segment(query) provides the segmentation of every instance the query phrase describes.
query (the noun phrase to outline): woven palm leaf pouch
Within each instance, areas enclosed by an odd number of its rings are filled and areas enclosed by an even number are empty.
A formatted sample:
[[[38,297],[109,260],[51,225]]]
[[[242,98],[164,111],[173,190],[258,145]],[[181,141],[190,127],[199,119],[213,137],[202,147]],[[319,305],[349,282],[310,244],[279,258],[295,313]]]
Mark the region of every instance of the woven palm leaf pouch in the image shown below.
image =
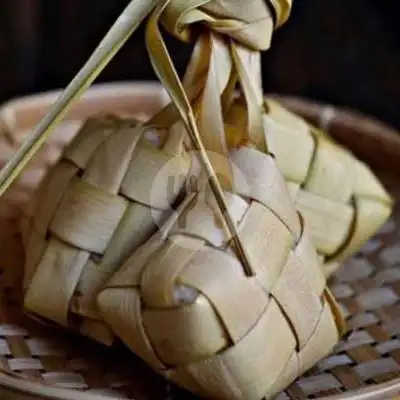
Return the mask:
[[[269,46],[264,33],[271,22],[270,12],[263,1],[252,1],[247,8],[239,7],[239,2],[210,1],[199,7],[188,7],[188,2],[166,2],[151,15],[146,31],[150,56],[160,79],[170,93],[176,109],[180,110],[200,166],[195,185],[189,185],[186,197],[169,219],[150,240],[133,252],[102,290],[97,298],[100,314],[118,337],[136,354],[163,376],[188,390],[208,398],[257,400],[273,397],[332,350],[344,330],[341,314],[327,286],[324,274],[303,218],[296,210],[286,184],[268,147],[263,120],[263,102],[261,83],[250,74],[254,65],[259,65],[259,51]],[[192,37],[190,23],[202,21],[205,25],[196,38],[195,48],[184,79],[184,85],[180,86],[157,26],[160,21],[178,37]],[[236,82],[246,105],[246,123],[241,132],[241,141],[232,147],[224,119],[235,98]],[[255,34],[262,31],[261,39]]]
[[[352,154],[349,150],[335,142],[328,134],[312,125],[296,114],[283,107],[277,100],[267,96],[265,100],[264,120],[266,137],[271,151],[274,155],[278,166],[283,175],[296,206],[305,219],[314,245],[322,261],[325,275],[329,277],[338,269],[344,260],[353,255],[382,227],[392,213],[393,200],[371,169]],[[242,99],[237,99],[230,108],[227,123],[233,145],[241,140],[241,132],[246,123],[246,108]]]

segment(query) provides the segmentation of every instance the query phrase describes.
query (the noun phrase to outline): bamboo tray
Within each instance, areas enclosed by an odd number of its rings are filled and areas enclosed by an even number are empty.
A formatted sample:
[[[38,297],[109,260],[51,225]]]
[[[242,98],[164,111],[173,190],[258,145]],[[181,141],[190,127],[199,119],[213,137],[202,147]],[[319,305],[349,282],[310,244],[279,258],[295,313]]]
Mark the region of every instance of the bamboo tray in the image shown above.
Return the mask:
[[[94,114],[117,113],[128,116],[145,117],[160,109],[168,100],[164,90],[156,83],[126,83],[93,85],[74,107],[18,181],[14,183],[0,203],[0,399],[21,400],[50,399],[87,400],[131,399],[140,400],[170,400],[195,399],[191,395],[167,383],[122,347],[111,350],[71,334],[40,325],[22,315],[20,288],[23,258],[18,222],[30,197],[48,169],[57,159],[62,149],[76,133],[82,119]],[[337,347],[334,354],[324,360],[279,396],[278,400],[295,399],[394,399],[400,392],[400,267],[400,223],[400,205],[396,205],[393,217],[370,242],[331,279],[330,286],[342,306],[350,327],[350,333]],[[361,158],[372,166],[395,197],[400,201],[400,136],[388,126],[360,114],[298,99],[277,96],[284,104],[331,132],[334,138],[351,149]],[[14,100],[0,108],[0,166],[4,163],[30,129],[43,115],[59,92],[52,92]]]

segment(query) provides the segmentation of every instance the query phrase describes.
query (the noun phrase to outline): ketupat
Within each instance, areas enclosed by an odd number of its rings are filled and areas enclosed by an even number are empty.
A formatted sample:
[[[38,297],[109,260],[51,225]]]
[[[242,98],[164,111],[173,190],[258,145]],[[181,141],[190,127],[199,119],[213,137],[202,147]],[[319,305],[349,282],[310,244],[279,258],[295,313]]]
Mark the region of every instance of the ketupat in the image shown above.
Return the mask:
[[[256,399],[261,396],[271,397],[330,351],[342,332],[342,323],[338,309],[328,290],[313,247],[307,236],[301,216],[297,214],[284,181],[270,153],[265,139],[259,83],[246,76],[247,63],[260,56],[258,52],[269,48],[272,32],[284,19],[291,1],[273,1],[275,16],[263,0],[253,0],[244,7],[241,0],[154,1],[157,6],[149,21],[146,38],[153,65],[160,79],[168,90],[194,148],[199,153],[206,180],[210,185],[218,207],[206,206],[205,221],[210,227],[200,232],[196,223],[191,232],[185,232],[182,236],[197,234],[202,245],[204,235],[224,236],[219,244],[206,247],[205,253],[214,254],[227,260],[226,282],[230,297],[218,292],[223,282],[207,262],[206,277],[194,276],[198,281],[193,287],[216,295],[213,302],[222,306],[226,319],[213,326],[217,331],[227,329],[227,347],[220,352],[228,357],[234,353],[231,364],[221,368],[219,355],[214,353],[216,367],[206,359],[196,379],[185,373],[169,377],[195,392],[198,385],[207,393],[221,398]],[[89,63],[67,89],[28,141],[0,174],[0,192],[5,190],[72,102],[87,86],[152,8],[153,2],[133,2],[127,7],[134,15],[126,12],[112,30],[116,37],[108,36]],[[172,65],[158,28],[160,18],[168,30],[183,40],[192,39],[191,24],[197,24],[201,38],[209,33],[211,47],[222,41],[221,53],[206,60],[207,80],[203,81],[204,63],[194,64],[192,80],[189,68],[183,88]],[[237,74],[247,102],[248,123],[246,130],[250,142],[229,153],[225,141],[225,132],[222,112],[229,103]],[[123,293],[118,304],[115,297],[104,296],[112,287],[99,296],[102,313],[118,333],[118,328],[111,316],[124,324],[134,322],[128,327],[134,337],[140,337],[142,326],[116,312],[122,307],[129,317],[136,314],[135,302],[126,303]],[[148,273],[145,286],[156,288],[149,291],[149,304],[162,304],[163,293],[159,291],[160,275],[174,282],[174,265],[160,260],[154,267],[156,274]],[[41,295],[38,286],[34,291],[28,288],[25,304],[33,304],[42,313],[64,325],[69,315],[64,301],[60,314],[36,299]],[[239,203],[242,217],[261,240],[249,235],[253,240],[248,244],[240,231],[245,229],[238,221],[230,202]],[[239,299],[242,292],[257,300],[244,309],[238,306],[229,312],[230,298]],[[276,324],[281,326],[286,339],[279,353],[279,346],[271,346],[266,339],[277,340]],[[275,356],[280,369],[268,369],[269,376],[265,376],[265,361],[273,361]],[[197,336],[193,330],[197,321],[184,327],[189,341]],[[300,291],[293,292],[292,279],[301,280]],[[75,276],[64,270],[63,276],[72,280],[80,273],[78,268]],[[197,290],[190,300],[185,296],[183,306],[199,297]],[[221,371],[221,379],[209,379],[217,370]],[[152,251],[152,240],[139,249],[143,252],[150,246]],[[252,363],[254,367],[243,370],[241,363]],[[138,252],[131,268],[140,263]],[[172,349],[172,357],[179,357],[178,349]],[[237,174],[238,169],[245,176],[244,183]],[[310,318],[306,327],[301,314]],[[215,174],[221,172],[225,179],[220,181]],[[207,41],[199,41],[201,47],[207,48]],[[261,216],[267,223],[257,226]],[[57,257],[63,266],[69,263]],[[190,214],[190,210],[184,209],[182,215]],[[205,194],[203,186],[197,196]],[[224,265],[217,262],[216,271]],[[221,157],[209,157],[211,152]],[[229,57],[218,57],[225,52]],[[272,273],[276,279],[267,279]],[[184,238],[185,245],[192,241]],[[251,248],[259,242],[257,249]]]
[[[27,243],[27,261],[25,277],[26,289],[24,303],[25,310],[33,315],[75,329],[104,343],[111,344],[114,337],[102,322],[93,299],[97,291],[123,258],[124,251],[134,249],[134,244],[141,244],[137,239],[137,231],[143,233],[143,242],[152,232],[165,214],[156,215],[157,204],[149,204],[153,200],[160,203],[167,193],[152,193],[153,198],[147,193],[146,204],[156,210],[151,213],[147,210],[142,222],[141,215],[130,215],[130,224],[127,228],[123,218],[119,230],[118,220],[122,218],[118,213],[107,221],[110,226],[105,235],[97,226],[97,219],[104,216],[89,212],[89,202],[102,203],[98,189],[84,196],[74,193],[83,189],[73,182],[72,190],[59,191],[58,203],[49,199],[49,192],[54,192],[53,181],[59,181],[58,176],[53,179],[51,173],[43,188],[44,198],[38,198],[38,208],[31,213],[36,216],[31,224],[31,233]],[[125,133],[126,144],[115,133],[111,133],[102,147],[96,148],[100,127],[95,128],[88,133],[83,130],[69,147],[79,152],[81,141],[84,146],[83,152],[93,150],[97,164],[89,174],[95,176],[93,187],[104,178],[96,169],[103,166],[102,158],[109,157],[108,163],[114,166],[122,161],[120,151],[124,154],[128,163],[135,141],[134,136]],[[148,165],[140,165],[141,168],[129,168],[131,182],[124,182],[127,190],[135,191],[135,174],[145,181],[149,192],[155,185],[156,171],[151,167],[154,160],[150,157],[140,159],[147,161]],[[176,123],[181,128],[183,127],[168,107],[151,120],[157,128]],[[206,126],[201,126],[202,138],[209,131],[208,143],[218,143],[213,136],[224,133],[218,130],[218,122],[213,124],[207,119]],[[62,161],[55,169],[55,173],[66,173],[65,185],[76,174],[85,178],[85,173],[79,169],[66,172]],[[162,162],[159,166],[167,177],[174,177],[180,182],[178,186],[182,189],[185,175],[181,172],[162,169]],[[188,72],[186,85],[195,87],[191,95],[203,90],[203,81],[190,81],[192,75]],[[256,29],[242,32],[240,25],[237,32],[247,41],[251,41]],[[164,18],[174,18],[174,13],[186,7],[175,3],[176,8],[170,7]],[[220,89],[218,83],[215,79],[209,86],[204,82],[205,90],[209,87],[211,96]],[[269,47],[269,35],[259,35],[259,46]],[[274,27],[269,17],[255,24],[255,29],[260,22],[267,30]],[[110,169],[108,178],[114,183],[124,178]],[[212,12],[218,13],[224,9],[224,5],[216,2],[210,6]],[[267,6],[260,2],[252,12],[263,12],[268,16]],[[93,148],[87,144],[86,136],[95,138]],[[182,131],[179,137],[180,141],[175,143],[182,152]],[[92,222],[91,229],[81,227],[84,222]],[[174,32],[184,39],[185,32],[178,29]],[[124,234],[125,248],[118,244]],[[222,72],[228,82],[230,70]],[[210,102],[205,105],[213,112]],[[163,162],[170,167],[168,160],[164,158]],[[112,190],[118,192],[118,183]],[[66,156],[68,161],[76,161],[69,159],[67,149]],[[114,143],[109,150],[108,142]],[[166,186],[171,180],[165,179]],[[83,169],[85,165],[75,165]],[[100,240],[102,247],[96,246]],[[115,254],[119,249],[123,254]],[[47,290],[39,290],[44,285]],[[54,301],[44,301],[54,297]],[[217,38],[213,43],[218,45]],[[36,226],[40,225],[39,233]],[[52,286],[46,283],[52,281]],[[61,265],[56,264],[59,259]],[[161,194],[161,200],[157,198]]]
[[[332,350],[344,329],[339,310],[327,286],[325,277],[301,215],[296,211],[285,182],[270,151],[263,121],[263,102],[259,95],[261,89],[249,72],[257,52],[213,33],[204,32],[198,39],[189,71],[194,72],[190,80],[186,74],[186,83],[203,82],[193,107],[200,133],[216,174],[223,185],[227,208],[223,209],[210,192],[207,175],[202,173],[198,180],[198,190],[189,194],[170,219],[152,238],[132,254],[99,294],[98,299],[100,313],[116,334],[138,355],[157,371],[176,383],[203,396],[224,400],[256,400],[273,397]],[[234,93],[229,76],[236,76],[246,103],[246,119],[245,136],[235,148],[229,146],[223,112]],[[172,68],[165,64],[159,74],[167,87]],[[151,17],[148,29],[164,14],[159,8]],[[242,242],[244,253],[239,252],[233,244],[234,234]],[[232,232],[226,220],[227,215],[234,221],[236,232]],[[252,19],[255,25],[261,16],[258,12]],[[176,90],[175,101],[179,102],[181,94]],[[191,22],[190,11],[184,16]]]
[[[313,126],[297,115],[289,111],[274,99],[267,97],[265,101],[265,110],[264,119],[266,136],[269,146],[286,181],[297,208],[303,215],[315,247],[322,260],[325,274],[328,277],[337,270],[345,259],[358,251],[378,230],[387,220],[392,213],[393,201],[379,180],[369,168],[348,150],[334,141],[329,135]],[[241,134],[246,124],[246,109],[243,101],[237,99],[230,109],[227,119],[228,129],[233,146],[241,140]]]
[[[182,189],[191,164],[190,158],[183,147],[183,130],[179,125],[167,132],[132,121],[109,117],[87,120],[63,155],[62,159],[52,168],[39,190],[24,231],[26,254],[24,288],[25,292],[24,305],[25,310],[36,317],[71,328],[106,344],[112,344],[114,337],[109,328],[101,321],[95,300],[97,292],[129,253],[148,239],[169,214]],[[156,175],[159,180],[156,186],[151,184]],[[171,177],[175,181],[170,184]]]

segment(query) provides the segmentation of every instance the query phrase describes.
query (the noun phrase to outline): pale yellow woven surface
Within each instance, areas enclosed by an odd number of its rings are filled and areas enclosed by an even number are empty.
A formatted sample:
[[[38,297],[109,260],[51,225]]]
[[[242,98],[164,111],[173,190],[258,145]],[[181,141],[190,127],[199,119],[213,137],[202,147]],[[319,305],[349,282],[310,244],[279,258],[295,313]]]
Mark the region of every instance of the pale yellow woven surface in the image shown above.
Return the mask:
[[[66,150],[62,158],[47,176],[27,214],[33,217],[25,219],[24,237],[26,252],[25,275],[25,308],[28,312],[64,326],[72,327],[107,344],[112,344],[113,337],[106,326],[101,323],[95,302],[96,293],[115,270],[127,254],[147,240],[171,210],[170,206],[180,193],[191,161],[182,148],[182,133],[177,131],[168,135],[166,139],[160,138],[156,129],[139,126],[135,122],[113,118],[90,119],[83,127]],[[167,162],[168,168],[164,168],[165,178],[158,176],[158,186],[151,185],[159,171]],[[174,177],[173,185],[168,181]]]
[[[323,262],[325,274],[329,276],[339,268],[344,260],[358,251],[379,229],[387,220],[392,212],[393,200],[370,168],[352,155],[350,151],[339,145],[324,132],[314,127],[298,116],[284,108],[274,100],[266,98],[266,112],[264,118],[266,137],[271,151],[276,158],[277,164],[286,181],[297,208],[304,217],[315,247]],[[238,103],[231,110],[228,122],[236,127],[246,125],[246,115],[244,107]]]
[[[259,68],[259,54],[254,49],[264,48],[251,33],[256,21],[267,21],[272,17],[264,18],[258,1],[251,1],[248,8],[233,8],[233,14],[248,22],[245,29],[238,30],[236,25],[231,31],[215,30],[240,40],[240,45],[223,35],[208,32],[199,37],[184,80],[187,94],[179,84],[156,26],[159,20],[172,11],[174,16],[183,14],[186,4],[177,2],[156,10],[150,19],[148,34],[150,53],[158,75],[171,94],[173,101],[187,125],[192,144],[199,153],[205,172],[198,181],[199,190],[188,194],[177,212],[152,239],[137,250],[107,284],[98,297],[100,313],[119,338],[159,373],[194,393],[217,399],[256,400],[273,397],[332,350],[343,330],[340,313],[326,285],[325,277],[301,216],[296,211],[283,177],[271,155],[263,117],[261,86],[257,75],[252,75],[252,68]],[[246,104],[246,125],[239,128],[240,145],[231,146],[229,141],[230,132],[225,130],[224,119],[234,97],[230,76],[236,77]],[[200,136],[214,172],[226,191],[221,202],[206,162],[197,141]],[[221,18],[214,27],[224,26],[219,7],[239,4],[216,1],[211,22],[216,14]],[[198,132],[192,121],[196,117]]]
[[[339,313],[326,287],[326,281],[306,232],[286,193],[287,189],[272,157],[250,148],[243,148],[233,152],[231,158],[234,165],[234,194],[226,193],[230,212],[238,223],[240,235],[248,251],[255,275],[247,278],[240,263],[229,245],[229,237],[221,226],[221,216],[210,193],[201,193],[188,196],[176,215],[172,217],[159,233],[132,255],[99,296],[99,304],[102,315],[116,333],[137,354],[159,372],[188,389],[211,398],[248,400],[272,397],[331,351],[338,339],[338,330],[335,320]]]

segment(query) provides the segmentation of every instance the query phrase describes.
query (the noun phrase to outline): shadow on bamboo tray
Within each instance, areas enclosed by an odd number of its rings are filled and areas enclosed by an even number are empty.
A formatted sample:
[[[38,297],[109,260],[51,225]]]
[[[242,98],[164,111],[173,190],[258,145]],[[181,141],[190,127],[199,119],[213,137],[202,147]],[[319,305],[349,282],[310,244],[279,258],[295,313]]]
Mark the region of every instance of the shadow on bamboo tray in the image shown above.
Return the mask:
[[[142,400],[174,400],[195,398],[180,389],[173,388],[136,358],[123,349],[110,350],[85,340],[35,323],[21,314],[21,287],[23,255],[18,225],[18,220],[34,191],[50,166],[56,162],[62,149],[76,133],[83,119],[94,114],[114,113],[144,118],[161,108],[167,100],[164,90],[155,83],[122,83],[93,86],[73,108],[18,181],[14,183],[0,203],[0,399],[21,400],[47,399],[100,400],[119,398]],[[332,355],[324,360],[280,395],[277,399],[392,399],[400,391],[400,209],[397,203],[393,216],[377,235],[331,279],[330,286],[341,305],[347,318],[350,330],[349,334],[337,347]],[[276,96],[289,108],[330,132],[335,139],[373,167],[396,199],[400,200],[400,135],[380,122],[351,111],[337,109],[299,99]],[[41,118],[59,93],[52,92],[15,100],[0,108],[0,163],[2,166],[29,131]]]

